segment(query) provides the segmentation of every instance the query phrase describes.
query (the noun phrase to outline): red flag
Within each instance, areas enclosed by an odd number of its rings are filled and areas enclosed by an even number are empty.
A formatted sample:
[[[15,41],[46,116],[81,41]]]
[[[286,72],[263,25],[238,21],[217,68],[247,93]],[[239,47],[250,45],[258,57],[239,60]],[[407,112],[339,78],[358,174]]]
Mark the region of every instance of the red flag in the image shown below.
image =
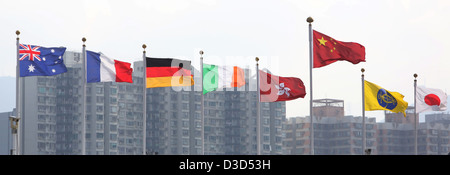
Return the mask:
[[[281,77],[270,74],[260,70],[260,92],[261,102],[269,102],[284,101],[293,100],[299,98],[303,98],[306,94],[304,85],[301,79],[293,77]]]
[[[360,44],[352,42],[342,42],[334,39],[326,35],[321,33],[314,30],[313,33],[314,64],[314,68],[317,68],[325,66],[340,60],[345,60],[350,62],[354,64],[358,64],[360,62],[365,62],[365,47]]]

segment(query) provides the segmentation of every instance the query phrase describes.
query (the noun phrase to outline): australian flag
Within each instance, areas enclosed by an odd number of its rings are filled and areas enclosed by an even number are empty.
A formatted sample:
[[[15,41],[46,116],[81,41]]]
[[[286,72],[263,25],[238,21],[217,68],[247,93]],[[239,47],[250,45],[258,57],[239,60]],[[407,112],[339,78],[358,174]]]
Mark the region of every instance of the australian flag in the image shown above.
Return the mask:
[[[63,61],[63,56],[65,52],[66,48],[64,47],[50,47],[48,48],[39,46],[23,44],[20,44],[19,48],[20,72],[20,77],[31,76],[51,76],[67,72],[67,69]]]

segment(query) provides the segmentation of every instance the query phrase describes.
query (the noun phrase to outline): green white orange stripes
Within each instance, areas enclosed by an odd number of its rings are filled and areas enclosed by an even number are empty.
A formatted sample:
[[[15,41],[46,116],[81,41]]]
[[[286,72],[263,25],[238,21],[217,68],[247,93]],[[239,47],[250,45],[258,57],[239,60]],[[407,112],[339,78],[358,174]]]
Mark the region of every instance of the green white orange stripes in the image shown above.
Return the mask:
[[[241,87],[241,86],[245,85],[245,80],[244,71],[240,68],[236,66],[220,66],[207,64],[203,64],[203,93],[205,94],[209,92],[217,90],[219,88]]]

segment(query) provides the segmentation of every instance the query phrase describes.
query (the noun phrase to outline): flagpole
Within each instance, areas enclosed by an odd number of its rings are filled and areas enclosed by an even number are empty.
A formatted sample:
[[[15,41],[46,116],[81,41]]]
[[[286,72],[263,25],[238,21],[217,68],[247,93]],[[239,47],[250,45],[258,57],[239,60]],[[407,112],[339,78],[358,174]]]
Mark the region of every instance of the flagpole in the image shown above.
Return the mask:
[[[361,73],[362,87],[362,126],[363,124],[362,129],[363,131],[362,136],[363,134],[362,141],[362,155],[366,154],[365,153],[366,145],[366,132],[365,115],[365,92],[364,79],[364,75],[365,69],[363,68],[361,69],[362,75]]]
[[[21,112],[22,108],[21,101],[22,103],[21,96],[21,91],[20,74],[20,63],[19,59],[20,55],[19,50],[20,45],[19,38],[20,32],[18,29],[16,32],[17,37],[16,40],[16,52],[17,56],[16,63],[16,114],[16,118],[19,119],[21,118]],[[19,133],[23,133],[24,132],[20,132],[16,133],[17,138],[16,139],[16,143],[12,143],[16,146],[13,149],[15,150],[14,155],[18,155],[21,153],[19,143]],[[16,130],[19,131],[19,129]]]
[[[308,17],[307,20],[307,21],[309,24],[309,35],[310,59],[310,154],[313,155],[314,155],[314,140],[313,113],[313,107],[312,109],[313,103],[313,85],[312,81],[313,81],[312,77],[313,61],[313,36],[312,34],[313,32],[311,23],[314,21],[312,17]]]
[[[417,120],[416,106],[417,102],[416,104],[416,97],[417,79],[416,79],[418,76],[419,75],[415,74],[413,75],[415,79],[414,78],[414,140],[415,138],[414,143],[414,154],[417,155],[418,153],[418,139],[417,126],[417,122],[418,118]]]
[[[260,77],[259,70],[259,62],[258,64],[259,58],[257,57],[255,58],[256,62],[256,66],[257,80],[257,106],[257,133],[257,155],[261,155],[261,127],[260,122],[261,124],[260,117],[261,119],[260,114],[260,80],[259,75]]]
[[[81,144],[82,142],[81,150],[82,148],[81,153],[82,155],[86,155],[86,89],[87,79],[86,58],[86,44],[85,46],[86,38],[84,37],[82,38],[83,46],[82,52],[83,70],[83,93],[83,100],[81,104],[82,104],[83,111],[82,112],[82,119]]]
[[[147,66],[146,57],[146,52],[145,50],[147,46],[144,44],[142,45],[143,51],[143,88],[143,138],[142,143],[143,141],[143,155],[146,155],[146,117],[147,119],[146,110],[146,104],[147,106],[146,99],[147,82],[146,70]]]
[[[201,112],[201,132],[202,150],[201,154],[204,155],[205,155],[205,151],[204,147],[205,143],[204,136],[204,103],[203,84],[203,56],[204,52],[202,50],[198,53],[200,53],[201,75],[200,73],[201,79]]]

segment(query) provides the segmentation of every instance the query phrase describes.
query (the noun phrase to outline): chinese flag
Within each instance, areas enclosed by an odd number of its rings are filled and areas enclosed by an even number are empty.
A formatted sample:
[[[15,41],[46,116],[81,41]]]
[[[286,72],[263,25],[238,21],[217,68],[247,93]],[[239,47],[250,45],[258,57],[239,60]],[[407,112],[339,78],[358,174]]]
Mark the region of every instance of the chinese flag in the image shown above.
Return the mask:
[[[365,62],[365,48],[363,45],[353,42],[342,42],[334,39],[326,35],[321,33],[314,30],[313,33],[313,38],[314,60],[314,68],[317,68],[325,66],[340,60],[345,60],[350,62],[354,64],[358,64],[360,62]]]
[[[260,70],[260,94],[261,102],[269,102],[284,101],[293,100],[299,98],[303,98],[306,94],[304,85],[301,79],[293,77],[283,77],[272,75]]]

